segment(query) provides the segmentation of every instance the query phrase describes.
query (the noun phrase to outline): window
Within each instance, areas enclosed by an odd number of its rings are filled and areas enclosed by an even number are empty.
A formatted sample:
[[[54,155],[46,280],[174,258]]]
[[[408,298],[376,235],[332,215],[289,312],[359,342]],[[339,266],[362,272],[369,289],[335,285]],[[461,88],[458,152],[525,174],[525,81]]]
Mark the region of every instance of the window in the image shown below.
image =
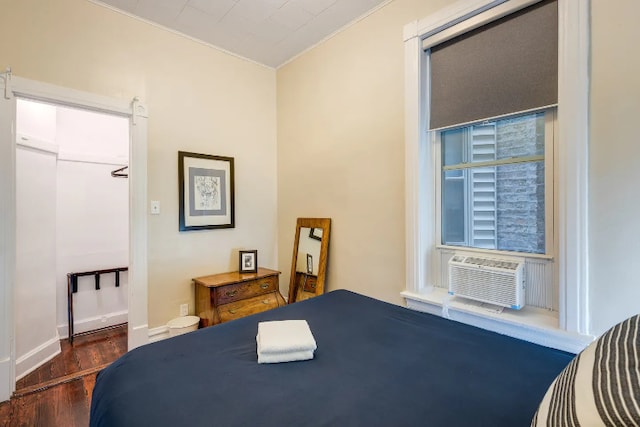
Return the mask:
[[[553,220],[547,207],[552,205],[552,167],[553,156],[544,154],[553,152],[553,127],[545,124],[553,123],[554,109],[474,124],[439,131],[436,138],[440,148],[440,204],[441,244],[482,249],[546,254],[548,246],[547,224]]]
[[[542,0],[516,10],[489,9],[478,16],[481,25],[475,26],[466,22],[459,23],[444,31],[425,38],[423,44],[429,67],[429,131],[435,138],[438,153],[435,174],[437,201],[435,216],[439,224],[435,241],[436,245],[547,255],[552,249],[552,211],[546,208],[552,205],[552,155],[546,155],[546,147],[553,147],[553,126],[547,128],[545,115],[553,117],[557,100],[558,69],[557,4],[556,0]]]
[[[406,214],[406,273],[407,289],[402,294],[411,308],[437,313],[442,302],[441,288],[445,287],[443,259],[448,251],[435,249],[440,244],[439,199],[440,180],[438,144],[433,144],[439,129],[470,123],[476,123],[487,117],[497,117],[510,112],[532,111],[530,107],[517,107],[504,112],[435,126],[431,123],[433,94],[432,67],[429,48],[437,43],[426,43],[432,36],[442,35],[441,40],[449,40],[457,25],[469,22],[476,26],[489,21],[480,19],[484,13],[502,8],[503,15],[519,8],[523,3],[517,0],[495,1],[462,0],[420,20],[411,22],[404,27],[405,48],[405,124]],[[584,214],[587,210],[588,133],[589,79],[589,2],[585,0],[558,0],[558,79],[558,119],[555,123],[554,191],[553,206],[546,204],[545,209],[557,213],[553,224],[546,223],[546,238],[556,236],[552,250],[547,254],[553,256],[553,272],[548,274],[555,284],[553,288],[545,288],[541,294],[560,296],[558,310],[558,329],[580,334],[589,334],[588,275],[587,218]],[[555,339],[564,344],[558,348],[569,349],[574,341],[568,334],[548,334],[545,344]],[[485,316],[482,321],[489,329],[502,330],[500,321],[490,325]],[[514,336],[531,340],[530,330],[522,334],[514,331]],[[448,105],[451,99],[457,99],[448,93],[444,102],[437,105]],[[478,71],[466,61],[463,68]],[[528,286],[527,294],[533,294],[535,290]],[[491,91],[488,101],[496,99]],[[525,85],[535,91],[535,85]],[[549,179],[546,175],[545,184],[549,186]],[[583,348],[582,342],[574,348]]]

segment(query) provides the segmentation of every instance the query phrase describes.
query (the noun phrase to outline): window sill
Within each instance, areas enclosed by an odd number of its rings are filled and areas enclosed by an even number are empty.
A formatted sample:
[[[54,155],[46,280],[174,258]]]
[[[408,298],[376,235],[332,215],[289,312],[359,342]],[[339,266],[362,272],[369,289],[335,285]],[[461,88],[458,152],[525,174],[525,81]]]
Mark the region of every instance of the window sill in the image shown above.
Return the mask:
[[[577,353],[584,349],[594,338],[593,336],[570,333],[559,328],[558,313],[534,307],[525,307],[520,310],[505,309],[501,313],[486,308],[482,303],[458,297],[450,297],[445,288],[434,288],[426,293],[417,293],[405,291],[400,294],[406,299],[408,308],[433,314],[453,320],[545,346],[573,353]]]
[[[434,246],[438,250],[457,252],[462,252],[479,253],[489,257],[503,257],[538,259],[553,260],[555,256],[548,254],[541,254],[518,252],[503,251],[497,250],[492,250],[469,247],[438,244]]]

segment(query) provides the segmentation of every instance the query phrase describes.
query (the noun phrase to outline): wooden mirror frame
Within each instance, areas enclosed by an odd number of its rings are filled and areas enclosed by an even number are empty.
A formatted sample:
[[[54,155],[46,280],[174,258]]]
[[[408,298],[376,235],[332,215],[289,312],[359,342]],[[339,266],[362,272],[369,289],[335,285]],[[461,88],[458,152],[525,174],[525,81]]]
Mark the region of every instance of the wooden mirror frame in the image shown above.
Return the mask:
[[[318,271],[315,292],[316,295],[322,295],[324,292],[328,254],[328,249],[330,237],[331,218],[297,218],[296,231],[294,241],[288,297],[288,303],[292,303],[296,302],[296,268],[301,229],[304,228],[311,228],[309,229],[319,228],[323,229],[318,266]]]

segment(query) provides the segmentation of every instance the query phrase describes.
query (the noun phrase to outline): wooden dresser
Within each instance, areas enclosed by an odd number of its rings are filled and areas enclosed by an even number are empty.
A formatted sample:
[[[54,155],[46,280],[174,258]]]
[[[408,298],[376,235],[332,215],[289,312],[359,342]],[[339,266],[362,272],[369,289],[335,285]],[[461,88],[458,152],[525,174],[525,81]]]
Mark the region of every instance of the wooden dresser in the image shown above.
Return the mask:
[[[285,305],[285,301],[279,292],[279,276],[280,272],[264,268],[259,268],[257,273],[247,273],[231,272],[194,278],[195,288],[195,305],[196,313],[200,318],[200,327],[205,327],[279,307]]]

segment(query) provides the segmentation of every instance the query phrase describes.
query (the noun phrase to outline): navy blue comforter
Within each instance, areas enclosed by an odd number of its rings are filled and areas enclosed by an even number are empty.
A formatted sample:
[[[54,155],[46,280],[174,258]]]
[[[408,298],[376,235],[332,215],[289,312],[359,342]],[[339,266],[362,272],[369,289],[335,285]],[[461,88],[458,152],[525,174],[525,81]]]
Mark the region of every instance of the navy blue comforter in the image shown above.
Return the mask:
[[[572,355],[427,314],[414,311],[341,290],[312,299],[144,346],[127,353],[98,375],[92,399],[90,425],[114,427],[141,426],[508,426],[528,426],[540,400],[554,378],[572,359]],[[319,346],[312,361],[258,365],[255,339],[258,321],[306,319]]]

